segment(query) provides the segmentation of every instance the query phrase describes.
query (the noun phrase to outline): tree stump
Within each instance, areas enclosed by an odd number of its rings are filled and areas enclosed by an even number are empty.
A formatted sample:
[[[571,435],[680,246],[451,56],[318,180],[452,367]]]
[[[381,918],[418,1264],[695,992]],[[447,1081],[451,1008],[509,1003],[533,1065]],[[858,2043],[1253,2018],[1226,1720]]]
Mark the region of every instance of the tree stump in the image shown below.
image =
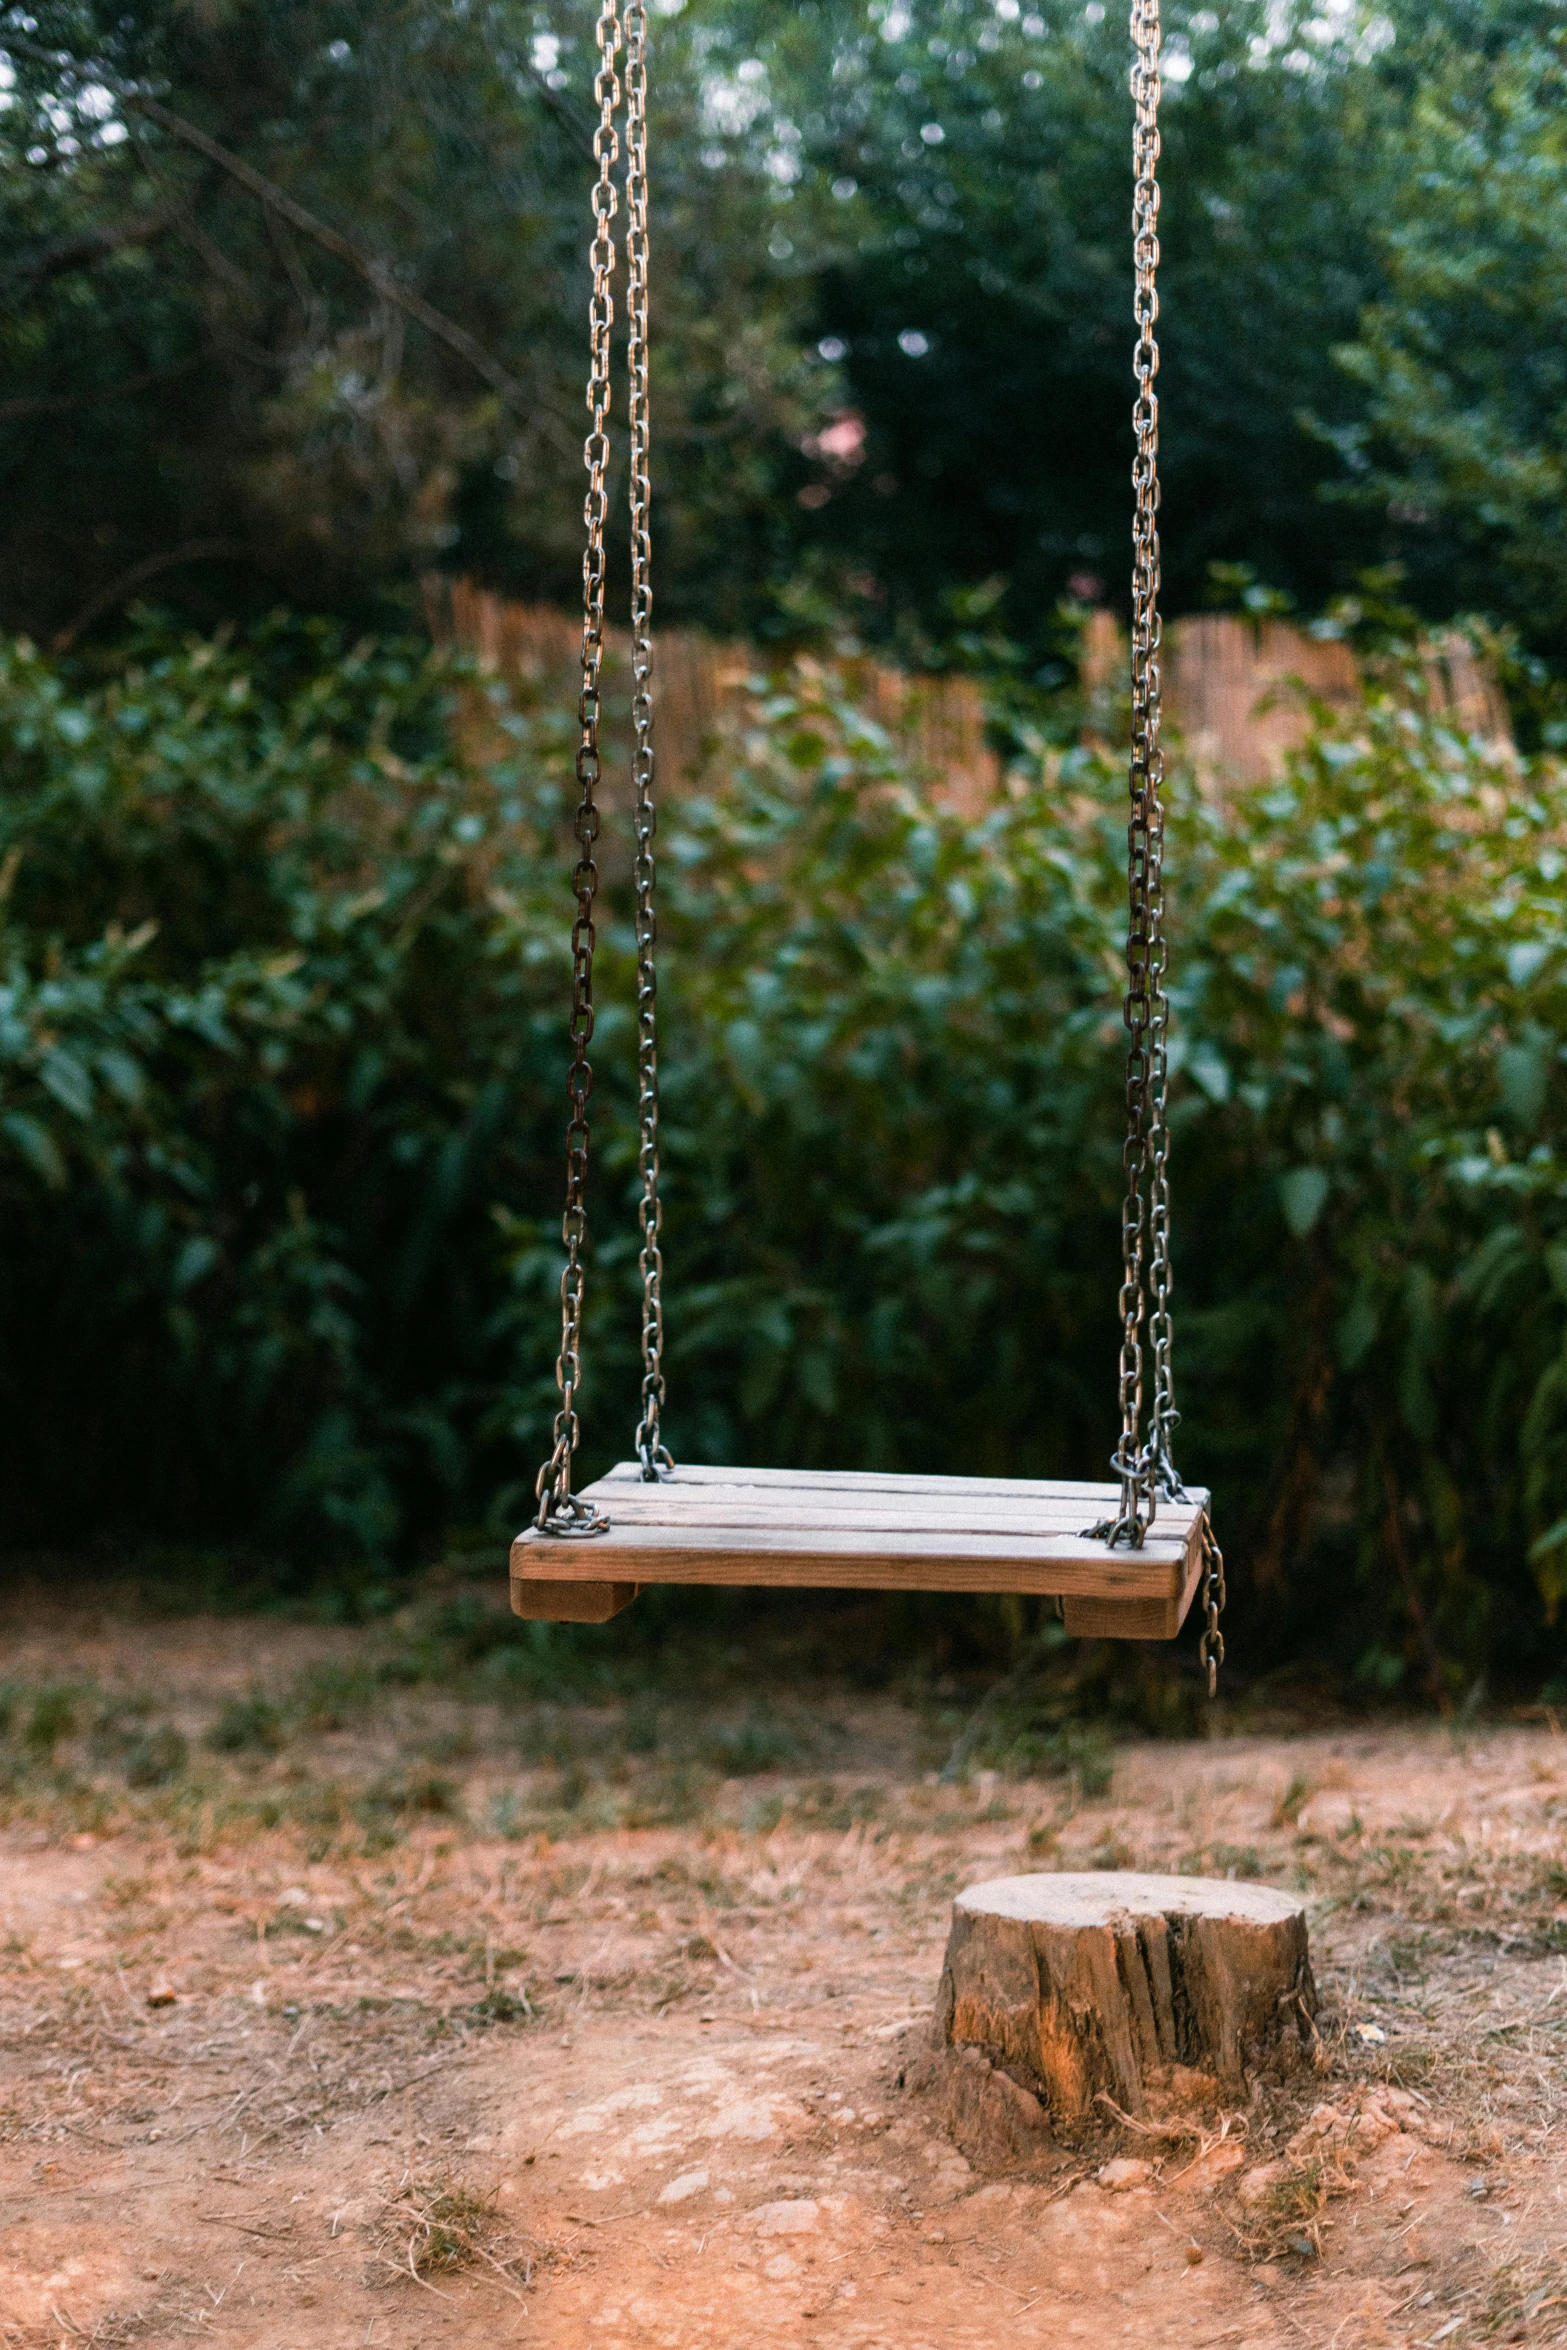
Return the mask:
[[[1316,2005],[1303,1908],[1295,1895],[1253,1884],[1132,1873],[1032,1874],[982,1883],[961,1893],[955,1903],[937,2007],[936,2040],[955,2050],[976,2050],[1040,2102],[1052,2123],[1083,2125],[1110,2101],[1125,2114],[1141,2118],[1170,2094],[1238,2094],[1251,2073],[1298,2063]]]

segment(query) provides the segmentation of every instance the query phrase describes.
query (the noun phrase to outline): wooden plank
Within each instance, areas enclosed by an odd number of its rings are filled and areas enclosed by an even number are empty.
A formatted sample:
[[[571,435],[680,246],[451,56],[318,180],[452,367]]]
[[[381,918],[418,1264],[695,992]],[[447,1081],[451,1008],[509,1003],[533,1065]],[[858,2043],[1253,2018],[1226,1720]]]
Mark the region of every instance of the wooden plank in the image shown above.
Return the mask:
[[[960,1544],[970,1538],[1041,1540],[1086,1538],[1095,1518],[1083,1505],[1018,1511],[980,1502],[925,1509],[904,1502],[893,1508],[872,1502],[861,1506],[836,1496],[827,1504],[784,1496],[772,1502],[743,1497],[712,1500],[705,1496],[666,1492],[659,1500],[596,1497],[615,1526],[650,1530],[665,1526],[766,1530],[789,1527],[838,1533],[930,1534]],[[1162,1511],[1150,1539],[1183,1542],[1193,1513],[1184,1509]]]
[[[1171,1597],[1185,1581],[1186,1547],[1175,1543],[1150,1544],[1141,1552],[1108,1552],[1103,1545],[1076,1540],[983,1542],[969,1536],[960,1549],[938,1537],[835,1536],[798,1529],[773,1531],[668,1528],[616,1529],[589,1544],[559,1545],[529,1529],[512,1547],[512,1571],[523,1580],[547,1569],[543,1579],[596,1581],[607,1578],[668,1583],[1006,1592],[1146,1599]]]
[[[1114,1503],[1096,1496],[1011,1498],[993,1494],[858,1494],[840,1487],[820,1493],[790,1488],[720,1487],[667,1484],[608,1487],[601,1483],[586,1492],[614,1522],[763,1523],[863,1522],[867,1524],[912,1527],[1079,1531],[1110,1513]]]
[[[816,1548],[787,1555],[776,1549],[745,1553],[704,1548],[699,1551],[638,1548],[605,1561],[619,1575],[633,1574],[639,1587],[660,1584],[701,1587],[897,1591],[966,1596],[1001,1594],[1054,1598],[1105,1597],[1165,1605],[1180,1572],[1177,1558],[1165,1563],[1165,1590],[1153,1592],[1147,1575],[1129,1590],[1117,1579],[1106,1593],[1107,1577],[1092,1564],[1049,1561],[1040,1564],[1008,1559],[994,1563],[946,1556],[924,1559],[860,1551],[836,1556]],[[531,1575],[524,1538],[513,1549],[512,1581],[515,1586],[548,1579]]]
[[[1062,1616],[1066,1631],[1073,1637],[1148,1640],[1161,1640],[1173,1637],[1180,1629],[1180,1612],[1175,1599],[1122,1599],[1087,1596],[1062,1598]]]
[[[1192,1545],[1180,1588],[1163,1599],[1086,1596],[1063,1596],[1062,1613],[1065,1629],[1072,1637],[1153,1640],[1166,1640],[1177,1636],[1201,1580],[1203,1559],[1200,1542]]]
[[[514,1614],[526,1620],[589,1623],[605,1623],[629,1606],[641,1588],[636,1582],[570,1581],[514,1575],[511,1580],[511,1607]]]
[[[975,1531],[1074,1532],[1115,1512],[1120,1488],[1112,1484],[936,1477],[892,1477],[876,1473],[719,1470],[682,1466],[672,1478],[648,1482],[634,1463],[626,1463],[584,1490],[615,1521],[729,1524],[824,1523],[843,1513],[867,1513],[858,1521],[869,1527],[886,1525],[941,1526],[967,1520]],[[1206,1489],[1194,1489],[1188,1502],[1160,1506],[1155,1533],[1167,1526],[1184,1538],[1192,1513],[1207,1505]]]
[[[1106,1508],[1118,1501],[1120,1486],[1109,1482],[954,1476],[917,1473],[814,1471],[680,1463],[674,1478],[658,1481],[679,1488],[691,1486],[758,1486],[824,1493],[834,1490],[879,1494],[905,1492],[918,1496],[983,1494],[1004,1498],[1080,1497]],[[637,1462],[621,1462],[585,1491],[595,1496],[604,1496],[626,1484],[651,1491]]]

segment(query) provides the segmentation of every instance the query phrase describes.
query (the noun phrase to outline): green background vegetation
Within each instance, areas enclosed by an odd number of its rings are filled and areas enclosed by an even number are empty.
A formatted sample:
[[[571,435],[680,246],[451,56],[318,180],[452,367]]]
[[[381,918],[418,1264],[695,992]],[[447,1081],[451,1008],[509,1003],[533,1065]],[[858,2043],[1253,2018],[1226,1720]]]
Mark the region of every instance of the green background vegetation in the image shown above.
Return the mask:
[[[409,1564],[453,1539],[495,1543],[522,1514],[554,1405],[570,715],[495,698],[484,764],[460,749],[486,685],[430,658],[415,632],[419,578],[434,568],[568,603],[578,580],[591,12],[422,0],[75,0],[2,11],[0,340],[0,1459],[10,1546],[247,1546],[371,1604]],[[654,20],[658,610],[762,646],[752,716],[663,834],[671,1437],[677,1454],[1073,1474],[1109,1455],[1119,1151],[1122,779],[1077,741],[1076,629],[1126,572],[1130,315],[1125,27],[1096,4],[695,0]],[[1314,1656],[1382,1691],[1561,1687],[1567,1562],[1567,1298],[1562,1075],[1567,197],[1560,8],[1529,0],[1291,10],[1171,10],[1163,321],[1168,599],[1321,615],[1375,652],[1365,721],[1321,728],[1285,778],[1218,813],[1175,777],[1176,1171],[1183,1464],[1215,1487],[1252,1666]],[[636,1395],[629,931],[617,884],[605,910],[586,1470],[626,1451]],[[1011,785],[983,825],[959,824],[848,703],[831,653],[863,642],[987,680]],[[1513,692],[1523,764],[1457,737],[1426,702],[1414,631],[1469,614]]]
[[[385,617],[431,564],[569,601],[577,577],[594,9],[579,0],[54,0],[0,11],[16,78],[1,116],[0,621],[42,638],[86,625],[142,582],[207,622],[275,604]],[[656,484],[660,611],[719,628],[796,634],[847,622],[923,655],[963,654],[973,592],[990,584],[993,633],[1047,662],[1055,603],[1073,577],[1096,577],[1114,602],[1126,573],[1130,294],[1126,24],[1097,0],[694,0],[653,18]],[[1163,311],[1166,582],[1173,610],[1201,602],[1210,563],[1242,563],[1313,611],[1374,562],[1404,563],[1414,604],[1434,618],[1483,609],[1554,659],[1567,621],[1564,30],[1556,0],[1231,1],[1220,11],[1172,2],[1167,18]],[[816,435],[847,409],[864,421],[861,451],[821,452]],[[431,305],[471,343],[465,352],[407,311],[403,297]],[[291,219],[255,192],[256,175],[297,207]]]
[[[13,650],[0,672],[4,764],[3,1461],[13,1534],[38,1545],[104,1528],[141,1540],[229,1540],[335,1564],[363,1587],[455,1527],[500,1536],[522,1514],[553,1409],[564,984],[559,848],[570,798],[571,725],[383,643],[343,650],[320,623],[230,641],[130,642],[111,682],[83,691],[40,655]],[[1444,729],[1390,655],[1363,727],[1319,734],[1285,779],[1219,814],[1179,780],[1173,816],[1181,1454],[1216,1489],[1254,1659],[1314,1651],[1391,1688],[1550,1672],[1567,1563],[1567,1229],[1561,1157],[1566,783],[1548,758],[1523,772]],[[1035,1474],[1078,1473],[1110,1449],[1120,1138],[1121,779],[1114,761],[1019,738],[1010,795],[977,827],[942,812],[815,663],[759,684],[750,726],[667,829],[664,854],[670,1437],[677,1455]],[[586,1470],[626,1452],[637,1393],[630,932],[616,889],[603,922]],[[454,702],[489,690],[506,754],[469,768],[455,751]]]

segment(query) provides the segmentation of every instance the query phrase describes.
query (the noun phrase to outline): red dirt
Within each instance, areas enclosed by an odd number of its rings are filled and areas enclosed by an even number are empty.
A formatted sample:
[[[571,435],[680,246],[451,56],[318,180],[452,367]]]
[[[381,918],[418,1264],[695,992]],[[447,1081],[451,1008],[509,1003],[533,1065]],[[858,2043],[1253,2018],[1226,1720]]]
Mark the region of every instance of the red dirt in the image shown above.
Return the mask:
[[[932,1784],[904,1708],[835,1696],[790,1718],[834,1757],[831,1781],[784,1772],[708,1784],[688,1825],[595,1824],[591,1788],[546,1831],[475,1826],[551,1782],[548,1768],[515,1760],[529,1712],[423,1694],[247,1761],[200,1763],[183,1793],[107,1800],[89,1764],[15,1781],[0,1849],[0,2340],[10,2349],[209,2340],[235,2350],[404,2350],[483,2343],[640,2350],[810,2344],[813,2350],[1004,2350],[1058,2340],[1336,2348],[1567,2340],[1567,1743],[1545,1726],[1125,1746],[1108,1795],[1086,1803],[1059,1784]],[[976,2172],[899,2078],[926,2032],[954,1888],[1023,1867],[1226,1868],[1306,1887],[1327,2019],[1317,2080],[1292,2098],[1209,2118],[1202,2142],[1164,2150],[1147,2181],[1112,2192],[1098,2168],[1151,2150],[1124,2133],[1015,2180]],[[209,1625],[119,1630],[85,1642],[17,1626],[12,1682],[149,1690],[194,1741],[222,1696],[353,1654],[352,1636]],[[309,1821],[320,1790],[443,1746],[457,1757],[460,1810],[403,1813],[385,1840]],[[300,1797],[275,1826],[233,1807],[266,1786]],[[1281,2165],[1270,2194],[1240,2184],[1266,2161]]]

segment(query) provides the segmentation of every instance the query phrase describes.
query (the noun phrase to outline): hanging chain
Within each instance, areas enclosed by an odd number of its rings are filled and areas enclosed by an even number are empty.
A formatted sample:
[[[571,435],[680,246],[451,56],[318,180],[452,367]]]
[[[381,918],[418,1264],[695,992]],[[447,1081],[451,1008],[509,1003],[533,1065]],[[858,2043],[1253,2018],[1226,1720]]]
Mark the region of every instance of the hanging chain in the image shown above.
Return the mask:
[[[1162,1113],[1166,1055],[1162,902],[1162,831],[1159,673],[1157,399],[1158,128],[1160,24],[1158,0],[1132,0],[1134,132],[1135,402],[1131,746],[1129,768],[1127,985],[1123,1017],[1128,1034],[1122,1230],[1121,1339],[1118,1392],[1121,1432],[1111,1465],[1122,1485],[1118,1515],[1092,1531],[1113,1545],[1141,1546],[1157,1514],[1158,1488],[1143,1441],[1149,1168],[1154,1170],[1153,1245],[1167,1290],[1167,1191],[1163,1183]],[[1156,1366],[1155,1419],[1160,1405]]]
[[[629,0],[626,8],[627,232],[632,599],[633,755],[637,969],[640,1200],[643,1381],[635,1446],[645,1480],[652,1481],[675,1466],[660,1434],[665,1387],[662,1365],[664,1339],[659,1171],[656,1005],[655,824],[651,613],[647,153],[647,13],[645,0]]]
[[[1223,1554],[1213,1534],[1210,1517],[1205,1509],[1201,1529],[1204,1554],[1203,1585],[1204,1627],[1199,1643],[1199,1661],[1204,1669],[1210,1698],[1216,1694],[1218,1668],[1224,1662],[1225,1644],[1218,1622],[1226,1600],[1225,1572]]]
[[[1158,183],[1161,30],[1159,0],[1134,0],[1133,37],[1138,49],[1133,85],[1137,112],[1134,217],[1138,339],[1134,364],[1139,388],[1133,419],[1137,434],[1133,660],[1133,763],[1141,761],[1145,782],[1147,881],[1147,997],[1148,1079],[1146,1140],[1149,1180],[1149,1337],[1155,1361],[1148,1466],[1151,1521],[1155,1497],[1184,1500],[1186,1494],[1171,1454],[1178,1419],[1173,1392],[1167,1101],[1169,1004],[1165,988],[1167,952],[1163,926],[1163,755],[1160,741],[1162,624],[1158,604],[1161,575],[1158,462],[1157,340],[1160,189]]]
[[[1126,1122],[1119,1384],[1120,1436],[1111,1465],[1122,1483],[1118,1515],[1090,1530],[1109,1545],[1142,1546],[1162,1502],[1188,1499],[1172,1455],[1178,1417],[1173,1388],[1167,1097],[1169,1024],[1163,878],[1165,823],[1163,797],[1158,439],[1158,350],[1160,0],[1132,0],[1134,132],[1135,403],[1131,737],[1129,765]],[[1218,1619],[1225,1603],[1224,1559],[1205,1509],[1200,1523],[1204,1624],[1198,1652],[1212,1696],[1225,1649]],[[1144,1443],[1145,1341],[1152,1354],[1152,1394]]]
[[[615,62],[622,42],[617,0],[602,0],[597,33],[600,63],[594,88],[601,114],[593,145],[598,172],[592,198],[595,231],[591,247],[590,373],[586,396],[591,422],[583,453],[589,484],[585,500],[584,617],[576,774],[581,793],[575,824],[579,853],[572,881],[578,907],[572,929],[573,988],[569,1032],[572,1055],[568,1071],[567,1186],[562,1235],[568,1258],[561,1279],[562,1335],[556,1374],[561,1403],[555,1419],[552,1450],[537,1478],[539,1532],[562,1537],[590,1536],[608,1531],[608,1519],[571,1491],[572,1462],[577,1445],[589,1137],[588,1106],[593,1083],[588,1053],[595,1025],[593,974],[598,871],[593,851],[601,828],[596,796],[601,771],[599,737],[604,611],[604,538],[615,249],[612,229],[617,203],[613,172],[619,153],[615,122],[621,92]]]

